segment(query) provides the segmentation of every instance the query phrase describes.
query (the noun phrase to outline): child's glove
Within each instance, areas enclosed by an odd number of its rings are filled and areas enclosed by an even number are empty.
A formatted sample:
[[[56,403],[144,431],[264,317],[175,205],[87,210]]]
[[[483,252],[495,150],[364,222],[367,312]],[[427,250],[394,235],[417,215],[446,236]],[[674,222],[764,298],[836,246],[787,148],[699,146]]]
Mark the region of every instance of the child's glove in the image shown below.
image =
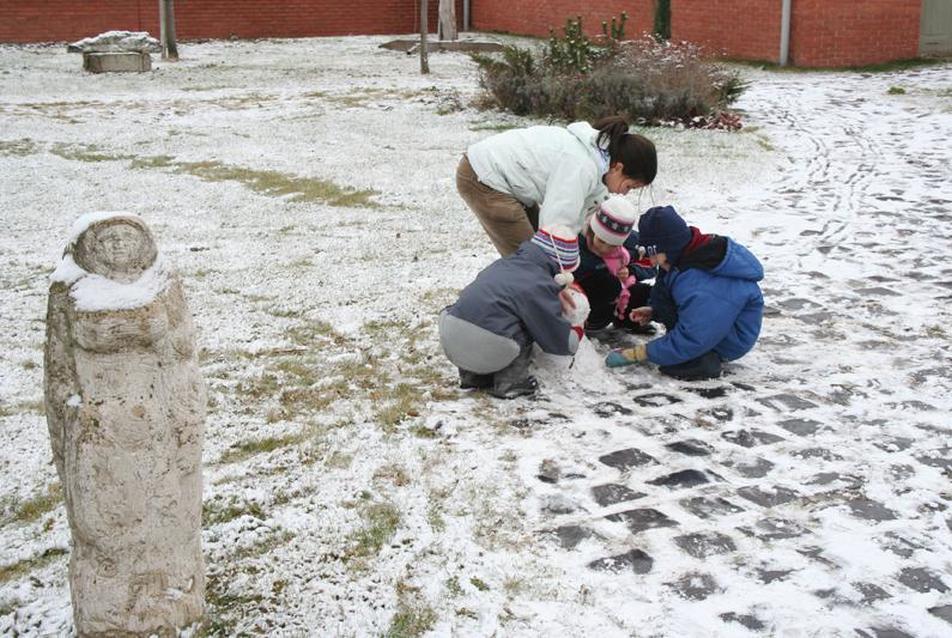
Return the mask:
[[[630,365],[645,361],[647,360],[647,353],[645,344],[639,344],[633,347],[621,349],[615,349],[610,352],[606,358],[605,362],[608,367],[612,368]]]

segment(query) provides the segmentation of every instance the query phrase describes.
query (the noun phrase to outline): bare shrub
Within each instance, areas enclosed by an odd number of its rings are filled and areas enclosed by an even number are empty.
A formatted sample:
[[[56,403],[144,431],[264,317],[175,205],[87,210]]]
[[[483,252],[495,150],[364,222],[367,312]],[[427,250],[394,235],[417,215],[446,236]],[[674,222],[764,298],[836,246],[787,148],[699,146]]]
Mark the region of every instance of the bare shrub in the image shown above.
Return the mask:
[[[570,21],[562,38],[552,36],[541,52],[513,46],[507,47],[500,57],[473,55],[480,68],[480,80],[486,94],[480,102],[522,115],[532,115],[565,120],[592,120],[611,115],[623,115],[630,121],[650,125],[680,123],[689,126],[707,126],[740,127],[736,116],[724,115],[746,86],[738,74],[706,59],[699,47],[685,43],[673,43],[647,36],[627,41],[622,40],[624,22],[596,42],[589,39],[582,33],[580,20]]]

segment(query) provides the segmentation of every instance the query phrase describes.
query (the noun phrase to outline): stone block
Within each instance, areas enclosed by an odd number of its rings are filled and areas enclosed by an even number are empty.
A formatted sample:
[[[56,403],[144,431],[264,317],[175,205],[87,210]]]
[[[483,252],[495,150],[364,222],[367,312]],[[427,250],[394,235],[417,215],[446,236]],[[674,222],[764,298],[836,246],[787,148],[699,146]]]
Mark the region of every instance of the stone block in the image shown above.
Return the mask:
[[[149,53],[143,52],[91,52],[83,54],[83,66],[84,70],[94,73],[119,72],[143,72],[151,70],[151,57]]]

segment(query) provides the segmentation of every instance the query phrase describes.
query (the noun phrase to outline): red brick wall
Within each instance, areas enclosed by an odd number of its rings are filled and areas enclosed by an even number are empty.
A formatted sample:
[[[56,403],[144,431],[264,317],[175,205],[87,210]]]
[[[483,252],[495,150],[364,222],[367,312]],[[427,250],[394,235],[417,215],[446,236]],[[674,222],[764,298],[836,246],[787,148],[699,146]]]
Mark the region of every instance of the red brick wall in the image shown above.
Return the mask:
[[[671,10],[672,40],[693,42],[702,45],[712,54],[725,55],[731,58],[778,61],[780,48],[781,0],[671,0]],[[826,0],[833,3],[840,0]],[[858,0],[845,0],[852,3]]]
[[[176,23],[178,38],[269,37],[299,37],[356,34],[405,34],[417,32],[419,0],[176,0]],[[921,0],[793,0],[790,52],[790,63],[800,66],[839,66],[860,65],[914,57],[918,52]],[[158,0],[0,0],[0,42],[71,41],[113,29],[144,30],[158,36]],[[672,39],[700,43],[713,52],[733,58],[778,61],[782,0],[672,0]],[[546,36],[551,26],[560,32],[567,18],[580,15],[589,34],[599,34],[601,21],[628,12],[628,36],[653,29],[653,0],[471,0],[472,22],[474,29]],[[430,32],[436,29],[438,0],[429,0]],[[457,18],[462,22],[462,0],[457,0]]]
[[[789,63],[797,66],[810,67],[855,66],[916,57],[918,52],[921,0],[792,0],[792,19],[790,39]],[[779,62],[782,0],[672,0],[672,39],[700,43],[710,50],[732,58]]]
[[[551,27],[560,35],[567,19],[581,16],[585,30],[590,35],[601,34],[601,21],[610,21],[611,17],[619,17],[623,10],[627,13],[626,35],[630,37],[645,31],[653,31],[654,10],[655,0],[471,0],[471,21],[474,30],[499,31],[528,35],[547,36]]]
[[[856,66],[917,57],[919,44],[921,0],[794,0],[791,33],[790,59],[792,64],[805,67],[828,66]]]
[[[299,37],[356,34],[402,34],[418,32],[419,0],[175,0],[176,30],[179,38],[221,38],[233,35],[242,38],[269,37]],[[158,37],[158,0],[0,0],[0,42],[71,41],[110,30],[146,30]],[[431,32],[435,32],[439,0],[429,0],[429,20]],[[457,0],[457,19],[462,22],[462,0]]]

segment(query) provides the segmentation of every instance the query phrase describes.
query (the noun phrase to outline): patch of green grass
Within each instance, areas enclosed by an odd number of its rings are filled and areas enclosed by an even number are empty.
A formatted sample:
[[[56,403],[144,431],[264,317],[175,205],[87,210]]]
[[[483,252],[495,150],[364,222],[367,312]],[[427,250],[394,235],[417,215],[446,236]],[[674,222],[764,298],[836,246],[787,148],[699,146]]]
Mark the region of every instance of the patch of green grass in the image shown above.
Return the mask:
[[[279,398],[280,412],[280,417],[286,421],[299,415],[318,412],[322,411],[337,401],[349,396],[349,387],[346,379],[336,379],[330,383],[311,387],[301,387],[286,389],[282,391]]]
[[[295,382],[305,385],[311,385],[316,383],[322,378],[315,364],[297,359],[285,359],[280,361],[275,365],[275,369],[293,378]]]
[[[298,318],[303,317],[304,311],[299,309],[285,308],[268,308],[267,311],[269,315],[279,318]]]
[[[906,95],[906,89],[900,86],[892,86],[888,89],[887,94],[892,95]]]
[[[22,560],[7,566],[0,566],[0,583],[5,583],[17,579],[45,566],[69,552],[65,549],[53,547],[46,550],[38,556]]]
[[[925,327],[925,332],[926,336],[936,338],[945,338],[947,335],[946,329],[941,325],[936,324]]]
[[[247,459],[255,455],[269,453],[282,448],[298,444],[307,437],[303,433],[274,437],[267,437],[257,440],[244,442],[234,445],[224,452],[219,460],[219,464],[236,463]]]
[[[188,174],[210,182],[235,181],[252,190],[268,195],[281,197],[288,196],[293,202],[320,202],[335,206],[358,207],[377,207],[372,197],[378,193],[372,190],[362,190],[336,184],[328,180],[296,176],[275,171],[267,171],[227,165],[217,161],[191,162],[176,162],[173,156],[163,155],[142,157],[128,154],[105,152],[92,145],[78,145],[56,144],[49,151],[65,159],[86,162],[129,161],[132,169],[172,169],[175,173]],[[0,153],[21,155],[36,152],[36,147],[23,140],[0,147]]]
[[[378,192],[371,190],[358,190],[350,187],[340,186],[330,181],[313,178],[300,177],[274,171],[266,171],[226,165],[216,161],[182,163],[176,164],[176,171],[193,175],[203,180],[212,182],[235,181],[257,192],[273,196],[290,196],[290,200],[296,202],[320,202],[335,206],[360,207],[373,207],[377,205],[370,199]]]
[[[56,144],[50,150],[51,153],[64,159],[84,162],[95,163],[110,161],[122,161],[134,159],[134,156],[126,154],[119,154],[103,152],[96,147],[91,145],[76,145]]]
[[[20,139],[18,140],[0,140],[0,155],[19,157],[23,157],[38,153],[40,148],[30,139]]]
[[[336,374],[340,375],[361,390],[368,390],[390,383],[390,376],[386,371],[379,369],[376,359],[368,358],[367,360],[359,359],[353,359],[337,362],[334,369]]]
[[[520,124],[514,123],[496,123],[485,122],[474,124],[468,128],[471,131],[489,131],[500,132],[520,127]]]
[[[441,308],[451,304],[457,297],[460,289],[451,287],[434,287],[426,290],[421,296],[421,301],[429,305]]]
[[[165,155],[158,156],[136,157],[131,160],[130,167],[136,169],[155,169],[168,168],[174,166],[174,157]]]
[[[326,460],[325,464],[328,468],[341,469],[348,469],[351,465],[353,461],[353,455],[347,454],[338,451],[334,451]]]
[[[443,532],[446,528],[446,522],[443,516],[443,507],[441,502],[432,498],[432,495],[427,508],[427,521],[431,528],[435,532]]]
[[[295,536],[291,531],[279,529],[268,535],[258,542],[252,545],[240,548],[233,552],[230,558],[231,562],[236,563],[248,559],[257,558],[268,554],[291,541]]]
[[[431,607],[424,605],[412,606],[414,607],[404,606],[399,607],[386,634],[387,638],[414,638],[422,635],[432,629],[438,619],[436,612]]]
[[[370,100],[390,100],[407,101],[428,94],[432,94],[438,90],[435,86],[424,89],[406,89],[371,87],[356,87],[348,93],[329,93],[325,91],[315,91],[307,93],[305,97],[320,99],[333,105],[354,108],[365,106]]]
[[[314,266],[313,262],[310,258],[301,258],[291,262],[286,266],[290,269],[304,269],[304,270],[312,268]]]
[[[419,438],[430,439],[437,438],[438,434],[436,430],[431,428],[426,427],[422,425],[415,425],[410,428],[410,433]]]
[[[511,598],[525,590],[525,583],[522,579],[514,577],[507,577],[503,583],[503,588],[507,595]]]
[[[781,66],[775,62],[769,61],[744,60],[736,59],[725,59],[724,61],[735,65],[754,67],[772,71],[791,73],[830,72],[839,72],[848,71],[864,73],[882,73],[912,69],[926,67],[944,63],[943,59],[927,58],[913,58],[875,64],[845,67],[801,67],[793,65]]]
[[[333,327],[330,323],[323,321],[309,321],[290,328],[285,333],[285,337],[297,345],[312,348],[330,342],[333,344],[341,345],[346,341],[344,337],[335,331]]]
[[[458,576],[454,575],[446,580],[445,586],[447,591],[448,595],[452,597],[459,597],[464,593],[462,588],[459,582]]]
[[[27,523],[35,521],[44,515],[56,509],[63,500],[62,486],[59,482],[55,482],[48,485],[45,491],[30,498],[22,502],[17,505],[11,518],[13,522]]]
[[[262,602],[262,596],[254,594],[233,593],[230,588],[234,585],[234,579],[223,573],[224,574],[210,574],[206,577],[205,596],[207,608],[204,620],[195,635],[196,638],[224,637],[234,635],[238,619],[244,611],[252,609]]]
[[[490,586],[479,578],[474,576],[470,578],[470,582],[477,590],[482,591],[486,591],[490,590]]]
[[[277,376],[270,372],[264,372],[256,378],[249,382],[239,384],[237,388],[237,393],[244,397],[248,397],[253,403],[259,403],[264,399],[276,396],[281,387],[281,383]]]
[[[241,588],[254,587],[256,579],[235,579],[238,574],[260,574],[261,568],[255,563],[241,565],[241,563],[259,558],[290,542],[295,536],[287,530],[279,530],[270,534],[254,545],[242,547],[230,553],[226,560],[217,565],[221,569],[210,572],[206,577],[205,592],[207,611],[204,621],[195,636],[228,636],[235,635],[234,628],[239,619],[254,615],[265,598],[263,594],[256,591],[242,591]],[[271,595],[280,594],[283,588],[278,585],[277,590],[272,586]]]
[[[0,604],[0,618],[8,615],[14,613],[17,608],[21,606],[22,602],[16,599],[12,599],[5,603]]]
[[[866,65],[848,67],[848,70],[859,72],[872,73],[880,73],[898,71],[938,65],[942,63],[942,60],[933,58],[913,58],[909,59]]]
[[[420,589],[401,581],[395,587],[398,599],[397,610],[386,633],[386,638],[415,638],[432,629],[438,619],[436,612],[430,607],[420,594]]]
[[[234,500],[224,503],[217,500],[213,500],[204,502],[203,506],[202,521],[203,527],[226,523],[246,514],[262,520],[266,519],[266,515],[259,504],[252,502],[241,502]]]
[[[21,402],[15,406],[17,412],[22,413],[26,412],[29,413],[33,413],[42,416],[46,414],[45,401],[41,399],[36,399],[34,400],[29,400]]]
[[[775,150],[774,146],[766,135],[762,132],[761,127],[754,125],[742,128],[740,132],[743,134],[747,134],[752,135],[757,144],[766,151],[771,152]]]
[[[361,510],[361,514],[364,519],[364,526],[351,536],[352,546],[345,556],[349,558],[366,558],[376,555],[385,543],[389,542],[396,532],[401,520],[400,512],[392,503],[386,502],[366,504]]]
[[[411,481],[410,477],[405,468],[398,464],[392,463],[378,467],[373,474],[373,478],[379,480],[385,480],[398,487],[402,487],[408,485]]]
[[[419,416],[419,410],[422,403],[420,389],[414,385],[406,383],[399,383],[395,387],[383,389],[372,394],[371,397],[378,406],[375,412],[375,418],[386,431],[393,431],[395,427],[406,418]]]

